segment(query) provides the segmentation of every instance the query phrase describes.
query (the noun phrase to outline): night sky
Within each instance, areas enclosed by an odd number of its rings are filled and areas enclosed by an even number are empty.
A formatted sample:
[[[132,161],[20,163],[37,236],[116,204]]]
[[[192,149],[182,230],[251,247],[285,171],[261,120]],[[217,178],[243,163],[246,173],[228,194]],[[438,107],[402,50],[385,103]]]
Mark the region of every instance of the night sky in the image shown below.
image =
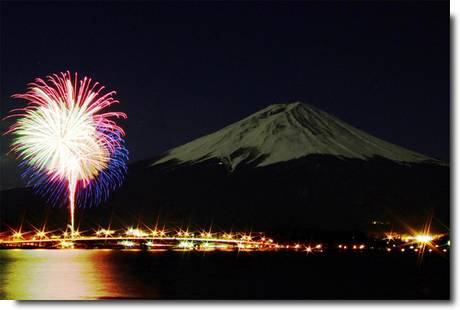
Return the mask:
[[[449,66],[449,1],[414,3],[378,2],[322,3],[260,3],[256,2],[172,3],[111,3],[61,3],[1,2],[1,113],[4,117],[10,109],[21,106],[22,102],[9,99],[10,95],[25,91],[25,85],[36,77],[67,70],[91,77],[117,92],[121,104],[114,109],[125,111],[130,119],[124,121],[131,161],[157,156],[168,149],[221,128],[271,104],[298,100],[310,103],[377,137],[439,159],[449,160],[450,101]],[[6,140],[2,137],[2,169],[12,163],[5,158]],[[3,122],[1,129],[6,128],[7,122]]]

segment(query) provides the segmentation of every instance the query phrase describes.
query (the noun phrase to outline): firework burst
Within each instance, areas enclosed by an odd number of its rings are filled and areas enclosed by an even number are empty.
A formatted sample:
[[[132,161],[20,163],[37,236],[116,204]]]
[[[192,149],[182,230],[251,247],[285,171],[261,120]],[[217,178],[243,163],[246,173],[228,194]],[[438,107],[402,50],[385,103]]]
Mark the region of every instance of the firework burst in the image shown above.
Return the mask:
[[[14,135],[11,150],[15,152],[25,170],[23,174],[28,183],[51,201],[59,203],[66,196],[69,205],[72,233],[74,228],[74,211],[76,205],[89,205],[96,204],[108,197],[109,192],[120,185],[126,171],[127,151],[124,145],[124,130],[114,121],[119,118],[126,118],[126,114],[119,112],[107,112],[106,109],[119,101],[114,99],[115,91],[104,92],[105,87],[87,77],[80,80],[75,72],[74,79],[69,72],[48,76],[46,80],[38,78],[30,84],[26,93],[13,95],[12,98],[25,99],[27,103],[25,107],[11,111],[9,118],[15,118],[16,122],[5,132]]]

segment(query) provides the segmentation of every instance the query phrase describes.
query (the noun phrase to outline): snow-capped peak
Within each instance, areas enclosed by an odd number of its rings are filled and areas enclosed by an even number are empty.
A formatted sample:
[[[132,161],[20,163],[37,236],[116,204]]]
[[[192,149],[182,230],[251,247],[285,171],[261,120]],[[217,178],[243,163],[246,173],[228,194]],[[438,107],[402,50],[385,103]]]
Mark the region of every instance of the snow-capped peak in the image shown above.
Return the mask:
[[[308,104],[297,102],[286,104],[274,104],[222,129],[170,150],[164,157],[152,164],[155,165],[175,159],[181,163],[196,163],[215,158],[220,160],[231,168],[232,170],[242,162],[249,163],[253,162],[260,166],[265,166],[276,163],[300,158],[313,154],[323,154],[336,156],[342,158],[356,158],[366,160],[373,157],[383,157],[393,161],[409,163],[416,163],[434,160],[428,157],[381,140],[347,124],[335,117]]]

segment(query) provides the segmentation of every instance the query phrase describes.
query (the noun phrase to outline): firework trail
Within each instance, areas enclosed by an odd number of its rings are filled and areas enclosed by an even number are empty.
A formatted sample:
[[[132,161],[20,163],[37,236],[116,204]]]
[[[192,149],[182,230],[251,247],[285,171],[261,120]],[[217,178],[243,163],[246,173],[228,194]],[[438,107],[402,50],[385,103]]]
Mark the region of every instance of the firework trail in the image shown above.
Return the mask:
[[[74,230],[74,211],[76,205],[86,206],[97,204],[106,199],[111,191],[120,186],[126,172],[128,153],[124,145],[124,130],[114,121],[119,118],[126,118],[126,114],[119,112],[107,112],[106,109],[119,102],[114,99],[115,91],[104,92],[105,87],[87,77],[79,80],[76,72],[73,79],[70,72],[50,75],[46,80],[38,78],[34,82],[29,84],[27,92],[23,94],[16,94],[11,97],[26,100],[27,104],[23,108],[12,110],[7,118],[15,118],[16,122],[6,132],[14,137],[11,149],[17,156],[25,170],[23,174],[29,186],[33,186],[38,192],[47,197],[50,202],[58,203],[67,197],[70,211],[72,235]]]

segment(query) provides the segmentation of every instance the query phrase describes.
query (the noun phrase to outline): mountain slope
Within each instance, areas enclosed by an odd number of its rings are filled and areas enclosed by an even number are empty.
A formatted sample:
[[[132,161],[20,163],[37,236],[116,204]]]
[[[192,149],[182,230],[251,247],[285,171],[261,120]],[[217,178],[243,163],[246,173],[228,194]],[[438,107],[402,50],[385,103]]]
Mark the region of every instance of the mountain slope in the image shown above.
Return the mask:
[[[175,160],[181,163],[198,163],[214,158],[219,160],[233,170],[242,163],[250,164],[260,167],[317,154],[335,156],[341,158],[366,160],[375,157],[381,157],[398,162],[410,163],[437,162],[428,157],[381,140],[349,125],[335,117],[312,106],[301,102],[294,103],[272,105],[220,130],[192,141],[169,151],[164,157],[156,161],[153,166]]]

